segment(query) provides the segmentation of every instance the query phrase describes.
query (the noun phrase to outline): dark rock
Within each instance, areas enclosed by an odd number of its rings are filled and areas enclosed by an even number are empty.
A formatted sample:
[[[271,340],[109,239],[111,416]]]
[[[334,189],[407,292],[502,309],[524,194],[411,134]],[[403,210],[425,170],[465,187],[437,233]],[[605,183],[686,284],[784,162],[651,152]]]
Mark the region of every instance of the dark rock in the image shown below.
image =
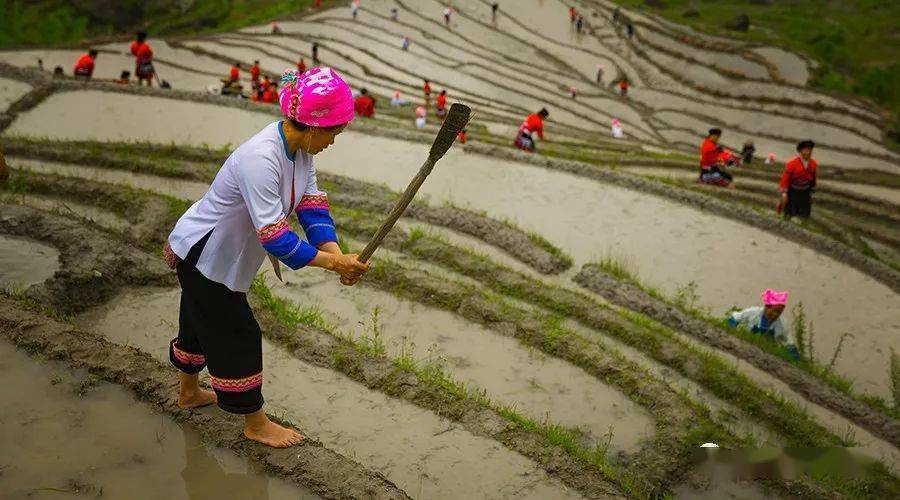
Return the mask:
[[[696,18],[700,17],[700,13],[698,10],[691,8],[692,9],[688,9],[683,12],[682,16],[686,18]]]
[[[748,31],[750,24],[750,20],[749,16],[745,14],[741,14],[725,24],[725,28],[736,31]]]

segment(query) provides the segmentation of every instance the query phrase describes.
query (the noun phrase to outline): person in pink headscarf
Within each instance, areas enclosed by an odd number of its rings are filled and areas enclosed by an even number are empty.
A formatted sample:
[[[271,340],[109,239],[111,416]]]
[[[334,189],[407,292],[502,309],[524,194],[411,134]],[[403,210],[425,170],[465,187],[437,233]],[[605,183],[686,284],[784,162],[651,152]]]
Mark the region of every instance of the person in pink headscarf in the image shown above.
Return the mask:
[[[328,148],[354,117],[353,100],[349,86],[331,68],[313,68],[302,75],[291,69],[283,74],[279,100],[284,119],[271,123],[234,150],[223,164],[207,192],[183,214],[168,237],[163,253],[169,265],[177,271],[181,292],[178,336],[169,343],[169,359],[179,371],[179,407],[194,408],[215,403],[227,412],[245,415],[244,436],[272,447],[290,447],[304,438],[297,432],[270,421],[263,410],[262,385],[263,381],[261,332],[245,297],[267,256],[280,280],[282,263],[295,270],[305,267],[320,267],[337,273],[344,285],[354,285],[363,277],[370,265],[358,262],[356,254],[346,255],[340,250],[326,192],[319,191],[313,157]],[[207,367],[213,391],[202,389],[198,383],[198,373]],[[302,238],[288,226],[288,218],[295,213],[306,238]]]
[[[780,292],[768,289],[762,293],[763,306],[756,306],[733,312],[728,316],[728,324],[733,327],[745,329],[755,334],[759,334],[769,338],[770,340],[784,344],[792,359],[799,360],[800,354],[797,348],[791,331],[785,327],[782,315],[786,307],[789,293],[786,291]]]

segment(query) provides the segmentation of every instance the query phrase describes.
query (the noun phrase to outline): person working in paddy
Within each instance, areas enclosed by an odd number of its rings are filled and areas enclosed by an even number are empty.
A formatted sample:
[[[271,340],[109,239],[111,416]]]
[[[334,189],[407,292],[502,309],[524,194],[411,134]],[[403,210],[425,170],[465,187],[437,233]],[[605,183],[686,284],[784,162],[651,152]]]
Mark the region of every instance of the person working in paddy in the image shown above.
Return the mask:
[[[360,94],[354,101],[354,111],[357,116],[368,118],[373,117],[375,112],[375,101],[368,93],[367,88],[363,88],[360,90]]]
[[[136,61],[135,72],[135,76],[140,86],[145,80],[148,86],[152,86],[152,80],[155,74],[155,70],[152,59],[154,54],[146,40],[147,34],[144,30],[137,33],[136,39],[130,46],[130,53],[135,56]]]
[[[544,140],[543,127],[543,120],[549,116],[549,112],[546,108],[542,108],[539,112],[529,115],[520,127],[517,137],[514,143],[515,146],[526,151],[533,152],[537,149],[534,138],[534,133],[542,140]]]
[[[700,167],[699,182],[705,184],[709,184],[729,187],[733,187],[733,180],[731,175],[725,171],[724,160],[727,158],[722,156],[723,151],[719,143],[722,133],[721,129],[717,128],[713,128],[708,130],[708,134],[701,145],[700,156]]]
[[[78,60],[73,68],[73,74],[76,79],[83,80],[91,80],[95,66],[95,61],[98,55],[98,51],[95,49],[90,49],[88,53],[84,55]]]
[[[255,60],[249,71],[251,80],[251,87],[254,91],[258,89],[260,84],[260,79],[261,69],[259,65],[259,61]]]
[[[812,153],[815,143],[810,140],[800,142],[797,146],[798,156],[787,163],[780,181],[781,198],[778,204],[777,211],[783,210],[785,217],[790,218],[796,216],[805,219],[811,216],[811,208],[817,180],[817,163],[812,157]]]
[[[799,360],[800,354],[792,333],[784,324],[782,317],[788,298],[788,291],[778,292],[768,288],[762,295],[763,306],[756,306],[733,312],[728,317],[727,321],[730,326],[747,330],[755,334],[759,334],[779,343],[784,344],[790,354],[795,360]]]
[[[338,244],[326,194],[318,189],[313,157],[330,146],[353,118],[353,101],[350,87],[331,68],[314,68],[302,75],[290,69],[283,74],[279,100],[284,119],[270,124],[230,153],[206,193],[183,214],[168,237],[163,253],[168,264],[177,271],[181,289],[178,336],[169,343],[170,361],[179,371],[178,405],[183,408],[194,408],[215,403],[227,412],[245,415],[243,433],[249,439],[277,448],[297,444],[304,437],[269,420],[263,410],[262,334],[245,297],[267,255],[280,276],[280,262],[295,270],[310,266],[328,269],[338,274],[343,285],[358,284],[370,266],[359,262],[356,255],[344,255]],[[207,366],[213,391],[202,389],[198,383],[198,373]],[[288,217],[296,213],[307,240],[288,228]]]

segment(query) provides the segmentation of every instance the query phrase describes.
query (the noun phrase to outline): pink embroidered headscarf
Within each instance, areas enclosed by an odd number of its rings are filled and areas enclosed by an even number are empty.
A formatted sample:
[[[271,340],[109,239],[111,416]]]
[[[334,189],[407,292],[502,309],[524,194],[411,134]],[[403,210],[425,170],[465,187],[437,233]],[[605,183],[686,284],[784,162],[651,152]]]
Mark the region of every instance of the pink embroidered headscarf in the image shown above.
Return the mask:
[[[763,292],[762,297],[764,305],[769,306],[782,305],[786,305],[789,293],[788,291],[781,292],[777,292],[771,289],[767,289]]]
[[[354,103],[351,89],[338,73],[328,67],[314,67],[302,74],[294,70],[286,70],[283,74],[279,99],[282,112],[286,118],[314,127],[332,127],[348,123],[354,118]]]

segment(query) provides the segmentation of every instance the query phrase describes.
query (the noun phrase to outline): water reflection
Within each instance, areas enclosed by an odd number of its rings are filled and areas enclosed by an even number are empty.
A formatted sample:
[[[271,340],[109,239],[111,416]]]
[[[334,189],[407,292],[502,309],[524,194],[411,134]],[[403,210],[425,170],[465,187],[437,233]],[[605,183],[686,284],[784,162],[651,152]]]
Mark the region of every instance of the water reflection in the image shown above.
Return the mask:
[[[269,480],[267,476],[253,470],[254,463],[247,459],[247,473],[234,473],[226,472],[215,457],[210,453],[202,442],[198,433],[190,430],[185,426],[181,426],[184,439],[184,445],[186,464],[181,474],[188,497],[193,500],[205,500],[211,498],[236,498],[252,500],[269,500],[268,490]]]

